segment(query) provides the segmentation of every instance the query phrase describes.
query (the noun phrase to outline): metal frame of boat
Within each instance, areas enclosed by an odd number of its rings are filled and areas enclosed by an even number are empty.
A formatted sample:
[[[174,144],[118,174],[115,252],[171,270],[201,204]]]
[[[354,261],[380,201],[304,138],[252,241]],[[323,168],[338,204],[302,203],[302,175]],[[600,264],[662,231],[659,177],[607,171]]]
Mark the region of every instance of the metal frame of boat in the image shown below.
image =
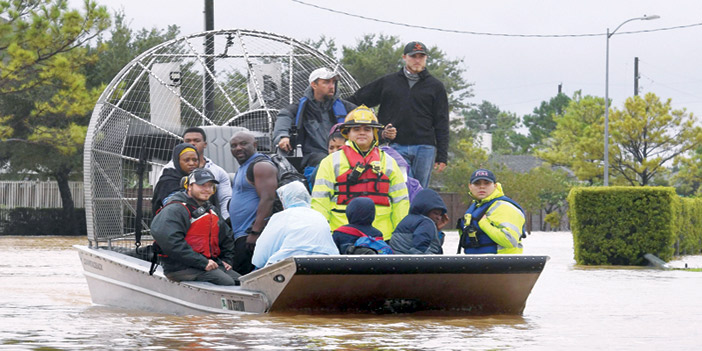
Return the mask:
[[[301,256],[289,258],[241,277],[241,286],[222,286],[201,282],[176,282],[168,280],[159,267],[153,276],[149,275],[149,262],[110,250],[77,246],[93,300],[97,304],[175,314],[291,312],[301,313],[402,313],[424,311],[439,313],[484,314],[522,314],[531,290],[548,260],[548,256],[512,255],[425,255]]]

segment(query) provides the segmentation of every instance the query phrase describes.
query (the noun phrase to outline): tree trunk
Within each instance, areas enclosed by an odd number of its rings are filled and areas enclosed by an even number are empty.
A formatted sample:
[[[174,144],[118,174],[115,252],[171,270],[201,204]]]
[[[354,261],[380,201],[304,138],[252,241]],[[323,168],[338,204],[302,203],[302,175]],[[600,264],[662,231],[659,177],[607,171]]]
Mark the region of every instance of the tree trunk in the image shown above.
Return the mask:
[[[57,181],[62,201],[63,212],[63,216],[67,230],[67,233],[71,235],[80,235],[80,231],[72,197],[69,185],[69,178],[70,170],[64,169],[54,173],[54,177]]]

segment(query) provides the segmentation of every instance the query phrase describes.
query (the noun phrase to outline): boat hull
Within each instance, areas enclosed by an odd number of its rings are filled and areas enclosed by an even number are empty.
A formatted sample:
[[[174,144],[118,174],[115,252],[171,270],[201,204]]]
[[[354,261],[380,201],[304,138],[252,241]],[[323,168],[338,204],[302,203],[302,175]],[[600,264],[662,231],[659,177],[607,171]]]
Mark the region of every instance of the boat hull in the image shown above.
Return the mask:
[[[149,262],[112,251],[77,246],[94,303],[125,308],[175,314],[229,313],[287,313],[403,313],[425,311],[458,314],[522,314],[527,299],[547,260],[548,256],[508,255],[386,255],[342,256],[304,256],[289,258],[241,277],[241,286],[227,287],[200,282],[174,282],[167,279],[159,268],[153,276],[148,274]]]
[[[264,313],[270,304],[262,293],[244,290],[240,287],[227,287],[201,282],[174,282],[164,276],[160,267],[152,276],[148,274],[150,263],[130,256],[104,249],[93,249],[83,246],[74,246],[78,249],[93,303],[97,304],[138,310],[183,315],[221,313]]]

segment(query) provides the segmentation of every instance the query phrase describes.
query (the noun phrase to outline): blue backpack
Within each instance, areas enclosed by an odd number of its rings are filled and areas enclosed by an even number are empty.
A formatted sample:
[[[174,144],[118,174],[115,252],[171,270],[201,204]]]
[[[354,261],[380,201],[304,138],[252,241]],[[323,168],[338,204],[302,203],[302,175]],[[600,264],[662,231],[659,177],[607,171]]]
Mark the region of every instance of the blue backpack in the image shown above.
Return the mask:
[[[385,241],[380,238],[376,238],[367,236],[363,236],[356,240],[354,244],[355,247],[363,247],[371,249],[375,251],[379,254],[392,254],[394,253],[392,249]]]

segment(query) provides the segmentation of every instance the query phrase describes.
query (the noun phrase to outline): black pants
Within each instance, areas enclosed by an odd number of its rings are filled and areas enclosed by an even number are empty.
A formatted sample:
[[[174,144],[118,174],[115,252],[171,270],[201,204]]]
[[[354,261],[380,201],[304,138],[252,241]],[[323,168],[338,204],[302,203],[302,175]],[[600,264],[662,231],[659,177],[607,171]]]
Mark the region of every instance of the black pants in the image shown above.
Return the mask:
[[[244,275],[254,270],[255,266],[251,263],[253,251],[248,249],[246,244],[246,240],[247,236],[243,236],[235,240],[234,256],[234,260],[233,264],[232,269],[241,274]]]
[[[176,281],[200,281],[209,282],[218,285],[237,285],[236,281],[240,275],[234,269],[227,271],[221,264],[218,268],[210,271],[201,270],[201,269],[190,268],[166,274],[169,279]]]

